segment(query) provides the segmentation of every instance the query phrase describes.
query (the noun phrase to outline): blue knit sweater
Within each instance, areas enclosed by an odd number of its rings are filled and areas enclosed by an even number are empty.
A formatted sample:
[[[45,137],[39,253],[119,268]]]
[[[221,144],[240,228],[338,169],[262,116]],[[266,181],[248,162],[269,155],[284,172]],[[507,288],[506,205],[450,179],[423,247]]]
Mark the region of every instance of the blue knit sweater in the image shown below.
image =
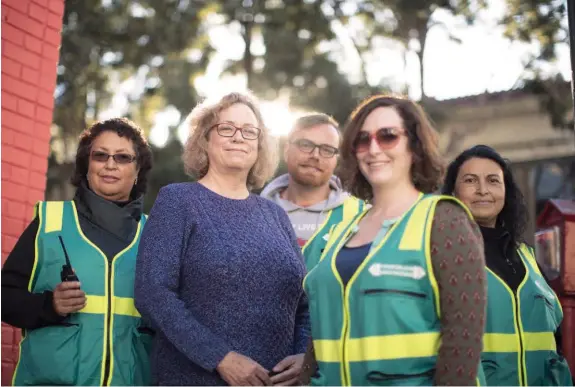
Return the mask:
[[[151,361],[155,382],[161,385],[225,385],[215,368],[228,352],[235,351],[251,358],[269,370],[286,356],[305,352],[309,331],[309,318],[306,299],[302,288],[305,266],[289,218],[279,206],[266,199],[253,194],[243,200],[225,198],[198,183],[181,183],[169,185],[161,189],[145,226],[139,247],[135,286],[135,304],[142,316],[152,324],[156,331]]]

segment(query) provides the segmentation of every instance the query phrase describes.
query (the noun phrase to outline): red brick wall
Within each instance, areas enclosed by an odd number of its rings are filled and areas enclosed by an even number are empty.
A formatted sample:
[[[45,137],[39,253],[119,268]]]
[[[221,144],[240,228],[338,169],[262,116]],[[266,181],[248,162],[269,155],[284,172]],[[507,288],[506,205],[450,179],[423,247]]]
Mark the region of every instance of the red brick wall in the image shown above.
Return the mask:
[[[2,102],[1,187],[1,254],[3,263],[23,230],[31,219],[34,202],[44,199],[50,134],[50,125],[52,121],[53,97],[56,80],[56,68],[59,56],[60,36],[64,6],[64,0],[1,0],[2,27],[1,98]],[[18,354],[19,331],[3,324],[2,329],[2,385],[10,385],[13,371]]]

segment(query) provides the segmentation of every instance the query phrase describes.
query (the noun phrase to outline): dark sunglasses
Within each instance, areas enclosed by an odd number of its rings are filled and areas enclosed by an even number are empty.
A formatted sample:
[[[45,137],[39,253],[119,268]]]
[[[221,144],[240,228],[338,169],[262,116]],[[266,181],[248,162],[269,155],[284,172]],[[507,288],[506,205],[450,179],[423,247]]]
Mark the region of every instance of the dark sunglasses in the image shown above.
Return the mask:
[[[400,137],[406,133],[397,128],[391,127],[388,128],[382,128],[373,133],[369,133],[364,131],[359,132],[353,144],[353,148],[356,153],[361,153],[369,150],[370,147],[373,140],[375,140],[380,149],[385,150],[394,148],[399,141]]]
[[[246,126],[241,128],[229,123],[220,123],[215,125],[211,128],[215,128],[219,136],[226,137],[234,137],[237,131],[239,131],[244,139],[249,140],[254,140],[258,138],[261,132],[259,128],[251,126]]]
[[[317,147],[319,150],[319,155],[325,158],[330,158],[338,154],[339,152],[337,148],[330,146],[326,144],[316,144],[311,141],[303,139],[299,139],[291,142],[293,144],[302,152],[312,154]]]
[[[94,161],[106,163],[111,156],[117,164],[128,164],[133,162],[136,160],[136,156],[126,153],[118,153],[112,155],[102,151],[93,151],[91,154],[91,159]]]

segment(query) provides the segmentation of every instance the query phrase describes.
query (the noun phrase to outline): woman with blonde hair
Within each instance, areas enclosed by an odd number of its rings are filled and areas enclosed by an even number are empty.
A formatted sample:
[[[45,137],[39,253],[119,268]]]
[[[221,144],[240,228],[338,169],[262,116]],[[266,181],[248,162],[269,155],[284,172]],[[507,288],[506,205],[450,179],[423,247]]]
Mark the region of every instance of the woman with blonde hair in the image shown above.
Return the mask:
[[[422,108],[408,99],[379,95],[363,101],[352,114],[344,131],[341,149],[341,175],[344,186],[351,194],[370,203],[371,207],[349,220],[341,223],[333,229],[319,262],[306,276],[304,287],[309,300],[313,345],[318,367],[312,383],[318,385],[473,385],[484,381],[480,364],[486,295],[483,246],[480,233],[466,207],[453,197],[432,194],[440,185],[444,167],[438,150],[437,135]]]
[[[297,382],[309,333],[307,303],[302,287],[305,268],[292,226],[285,212],[276,204],[249,191],[261,187],[273,174],[277,165],[277,157],[256,102],[247,94],[231,93],[216,101],[206,101],[195,108],[190,115],[191,133],[186,144],[183,159],[188,173],[197,178],[197,182],[172,184],[162,188],[154,205],[142,237],[138,258],[135,289],[136,305],[142,316],[149,319],[157,331],[152,357],[152,371],[155,382],[161,385],[249,385],[292,384]]]

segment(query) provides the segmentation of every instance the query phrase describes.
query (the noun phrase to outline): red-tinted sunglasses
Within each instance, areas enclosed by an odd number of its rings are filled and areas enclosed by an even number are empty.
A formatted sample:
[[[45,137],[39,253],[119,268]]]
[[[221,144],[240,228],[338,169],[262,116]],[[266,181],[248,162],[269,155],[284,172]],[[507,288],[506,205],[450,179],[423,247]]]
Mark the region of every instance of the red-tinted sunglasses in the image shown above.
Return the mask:
[[[375,140],[380,149],[385,150],[394,148],[399,141],[400,137],[405,134],[402,130],[392,127],[382,128],[373,133],[369,133],[364,131],[359,132],[353,144],[353,148],[356,153],[360,153],[368,151],[373,140]]]

